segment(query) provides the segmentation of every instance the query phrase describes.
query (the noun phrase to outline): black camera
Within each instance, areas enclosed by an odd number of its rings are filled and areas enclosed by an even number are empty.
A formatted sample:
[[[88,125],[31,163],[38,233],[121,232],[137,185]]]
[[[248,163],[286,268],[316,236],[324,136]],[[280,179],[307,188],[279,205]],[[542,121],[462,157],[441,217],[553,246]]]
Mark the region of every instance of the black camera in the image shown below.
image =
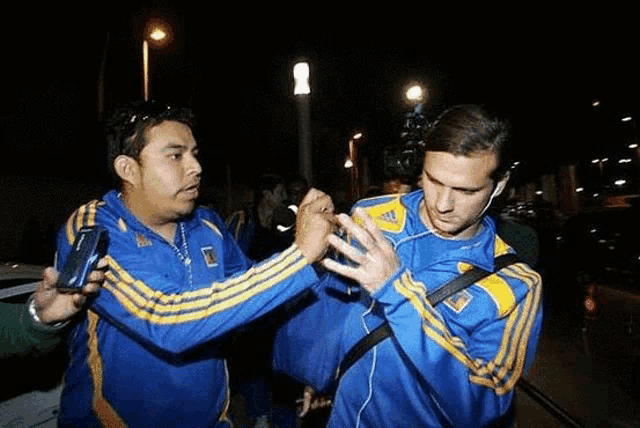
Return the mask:
[[[424,158],[425,139],[429,124],[424,114],[424,104],[418,104],[412,111],[406,114],[401,135],[401,142],[399,145],[389,146],[383,149],[383,167],[384,175],[388,178],[403,178],[412,179],[416,178],[420,175]]]

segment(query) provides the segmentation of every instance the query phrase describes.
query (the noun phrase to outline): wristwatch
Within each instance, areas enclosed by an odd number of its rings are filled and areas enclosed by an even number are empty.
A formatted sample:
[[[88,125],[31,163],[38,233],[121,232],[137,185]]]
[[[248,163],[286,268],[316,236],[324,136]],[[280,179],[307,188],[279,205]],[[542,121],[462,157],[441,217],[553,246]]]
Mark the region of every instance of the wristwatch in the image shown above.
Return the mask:
[[[39,324],[43,324],[41,320],[39,318],[36,311],[35,304],[35,299],[31,298],[30,298],[28,303],[28,307],[29,313],[34,321]]]
[[[30,315],[36,324],[44,326],[53,328],[57,328],[65,326],[69,321],[62,321],[57,323],[51,324],[46,324],[41,321],[37,314],[35,304],[35,299],[32,297],[30,297],[28,303],[28,310]]]

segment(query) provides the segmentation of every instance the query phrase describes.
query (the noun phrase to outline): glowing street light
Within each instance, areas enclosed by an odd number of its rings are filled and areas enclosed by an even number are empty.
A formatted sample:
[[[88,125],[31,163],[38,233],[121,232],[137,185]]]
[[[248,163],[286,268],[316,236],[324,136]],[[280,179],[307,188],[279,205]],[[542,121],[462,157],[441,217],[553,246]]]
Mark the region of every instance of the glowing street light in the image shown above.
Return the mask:
[[[150,38],[157,46],[169,38],[168,32],[162,27],[163,24],[159,22],[153,22],[148,26],[143,39],[143,76],[144,98],[145,101],[149,101],[150,96],[149,81],[149,44],[147,38]]]
[[[408,101],[415,103],[420,103],[424,101],[425,97],[425,91],[422,86],[418,84],[414,84],[408,88],[405,95]]]
[[[167,36],[167,34],[162,28],[156,27],[157,28],[153,29],[149,36],[149,37],[155,41],[160,41],[164,40]]]
[[[621,119],[622,122],[630,122],[633,118],[630,116],[626,116]]]
[[[294,65],[293,73],[295,84],[294,91],[294,95],[306,95],[310,94],[309,75],[309,66],[307,62],[300,62]]]

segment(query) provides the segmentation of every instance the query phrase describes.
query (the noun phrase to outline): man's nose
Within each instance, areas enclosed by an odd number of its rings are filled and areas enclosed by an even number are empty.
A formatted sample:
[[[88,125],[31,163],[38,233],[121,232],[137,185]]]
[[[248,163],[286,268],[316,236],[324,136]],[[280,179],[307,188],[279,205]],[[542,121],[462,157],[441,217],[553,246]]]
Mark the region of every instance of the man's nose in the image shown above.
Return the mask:
[[[189,174],[198,175],[202,174],[202,169],[201,165],[196,156],[192,155],[190,161],[188,165],[188,169],[187,170]]]
[[[442,188],[438,193],[436,203],[436,209],[441,213],[446,213],[452,211],[454,206],[453,193],[452,189]]]

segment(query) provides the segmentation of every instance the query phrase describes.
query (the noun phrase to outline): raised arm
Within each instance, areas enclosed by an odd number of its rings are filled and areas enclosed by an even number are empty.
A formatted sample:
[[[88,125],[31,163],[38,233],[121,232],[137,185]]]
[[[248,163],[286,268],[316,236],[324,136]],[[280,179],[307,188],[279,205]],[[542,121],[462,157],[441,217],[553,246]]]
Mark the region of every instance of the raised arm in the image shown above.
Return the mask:
[[[323,262],[326,267],[338,274],[358,281],[381,306],[398,342],[419,374],[432,390],[432,397],[454,426],[484,426],[505,414],[511,402],[514,386],[533,357],[541,324],[540,298],[541,294],[540,276],[523,263],[504,269],[498,277],[489,278],[486,289],[511,290],[513,299],[504,299],[503,305],[496,310],[493,301],[487,296],[485,304],[478,307],[487,315],[478,317],[477,322],[458,325],[451,321],[445,321],[440,308],[436,309],[427,300],[428,292],[444,281],[435,274],[426,280],[434,283],[424,283],[416,279],[414,273],[401,263],[390,244],[378,229],[371,218],[359,210],[355,210],[362,227],[346,216],[339,215],[340,224],[358,240],[362,250],[336,237],[330,237],[329,242],[341,253],[357,264],[349,267],[328,259]],[[474,304],[480,304],[480,297]]]
[[[234,275],[218,281],[186,290],[183,284],[176,283],[152,265],[142,260],[136,250],[116,232],[110,234],[109,253],[106,258],[109,266],[103,290],[91,305],[91,309],[135,338],[169,353],[180,354],[220,336],[268,312],[286,301],[317,281],[317,277],[310,265],[324,254],[327,246],[326,237],[332,228],[326,215],[332,212],[331,198],[316,190],[303,202],[297,222],[299,228],[295,243],[288,249],[259,264],[242,269],[249,264],[237,263]],[[62,231],[58,241],[58,262],[62,266],[69,253],[70,245],[66,231]],[[223,239],[231,239],[225,229]]]

